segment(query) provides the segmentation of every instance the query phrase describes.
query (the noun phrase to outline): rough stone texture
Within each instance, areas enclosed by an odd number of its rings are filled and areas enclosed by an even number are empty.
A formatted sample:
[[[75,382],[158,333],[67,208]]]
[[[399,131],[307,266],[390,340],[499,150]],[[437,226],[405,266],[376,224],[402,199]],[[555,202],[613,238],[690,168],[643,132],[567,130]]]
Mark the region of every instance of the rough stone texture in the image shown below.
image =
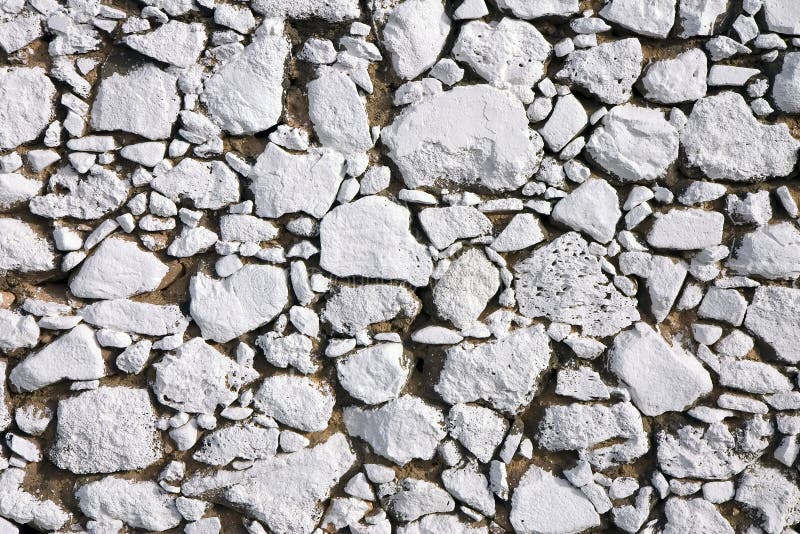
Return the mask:
[[[382,141],[389,150],[389,156],[400,169],[405,184],[410,188],[433,185],[440,179],[464,185],[475,185],[498,191],[512,190],[521,186],[538,168],[543,143],[539,135],[529,131],[528,122],[521,104],[510,94],[486,85],[477,85],[468,87],[459,87],[408,107],[382,133]]]
[[[50,120],[54,111],[55,88],[42,68],[7,68],[0,68],[0,149],[12,149],[37,138]]]
[[[551,353],[547,337],[541,328],[533,327],[517,331],[502,339],[473,346],[466,344],[448,349],[444,366],[435,389],[444,400],[451,404],[484,400],[500,411],[510,413],[516,412],[527,405],[536,393],[539,379],[550,363]]]
[[[632,105],[616,106],[603,118],[602,126],[596,129],[588,141],[586,149],[591,158],[605,171],[625,182],[652,181],[663,176],[673,162],[677,159],[679,142],[677,130],[665,120],[661,111],[637,107]]]
[[[561,236],[545,246],[536,250],[532,256],[516,265],[517,279],[516,290],[521,312],[528,317],[545,317],[551,320],[580,326],[585,335],[602,337],[615,334],[640,318],[634,300],[623,295],[612,286],[603,272],[596,257],[588,253],[586,241],[577,233],[571,232]]]
[[[201,100],[216,123],[224,130],[233,135],[244,135],[258,132],[268,129],[277,123],[282,110],[283,89],[281,84],[284,64],[289,53],[289,41],[282,35],[261,34],[257,36],[244,50],[226,62],[205,82]]]
[[[320,228],[320,267],[339,277],[359,276],[389,280],[403,280],[415,286],[427,285],[432,268],[432,263],[428,252],[423,245],[419,244],[409,231],[410,214],[407,209],[382,197],[368,197],[332,210],[322,221]],[[370,225],[363,225],[364,221],[371,221]]]
[[[710,180],[727,180],[739,182],[755,182],[774,177],[786,176],[792,171],[797,161],[797,153],[800,143],[792,137],[785,124],[769,125],[760,123],[754,116],[742,97],[736,93],[727,91],[697,101],[681,134],[681,144],[685,152],[688,166],[699,169]],[[737,135],[729,135],[734,130]]]
[[[638,78],[641,72],[643,56],[639,40],[630,38],[602,44],[587,50],[576,51],[568,57],[563,69],[558,73],[559,77],[567,79],[580,88],[607,104],[621,104],[629,100],[631,96],[632,87]]]
[[[103,387],[60,401],[58,405],[56,437],[48,456],[57,467],[79,474],[104,473],[142,469],[151,465],[160,459],[162,446],[160,437],[155,425],[156,417],[146,390],[123,387]]]

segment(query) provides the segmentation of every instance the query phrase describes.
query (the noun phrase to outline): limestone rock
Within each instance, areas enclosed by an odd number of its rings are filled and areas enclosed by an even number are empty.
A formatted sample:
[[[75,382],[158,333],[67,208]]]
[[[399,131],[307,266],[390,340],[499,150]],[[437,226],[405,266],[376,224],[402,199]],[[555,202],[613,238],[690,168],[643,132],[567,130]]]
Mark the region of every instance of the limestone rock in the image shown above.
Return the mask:
[[[406,107],[394,121],[382,131],[381,139],[389,151],[389,156],[400,169],[406,186],[410,188],[432,185],[441,179],[463,185],[476,185],[497,191],[518,189],[537,169],[542,155],[543,143],[539,135],[529,130],[527,117],[521,103],[511,94],[486,85],[474,85],[457,87]]]
[[[28,356],[12,369],[8,379],[14,387],[22,391],[34,391],[63,380],[96,380],[106,375],[101,349],[95,338],[95,331],[86,325],[78,325],[67,333],[48,344],[38,351]]]
[[[287,213],[304,212],[316,218],[322,218],[332,206],[344,176],[344,158],[336,151],[325,149],[312,149],[305,154],[290,154],[273,143],[269,143],[263,153],[259,156],[248,177],[251,181],[250,188],[254,197],[256,214],[262,217],[277,218]]]
[[[191,298],[190,313],[200,328],[204,338],[220,342],[226,342],[263,325],[270,321],[286,307],[288,300],[288,289],[286,276],[282,269],[273,266],[253,264],[248,264],[223,280],[215,280],[200,272],[192,278],[189,288]]]
[[[710,180],[728,180],[738,182],[756,182],[775,177],[782,177],[792,172],[797,161],[797,153],[800,143],[792,137],[786,125],[782,124],[769,125],[760,123],[753,115],[742,96],[736,93],[727,91],[698,100],[694,105],[687,124],[681,133],[681,141],[689,167],[698,169]]]
[[[107,473],[131,470],[142,470],[161,459],[161,440],[156,427],[156,417],[146,390],[124,387],[101,387],[98,389],[84,392],[76,396],[59,401],[55,442],[49,452],[50,459],[57,467],[79,474]]]
[[[153,254],[142,250],[132,241],[111,237],[103,241],[89,258],[83,262],[79,271],[70,281],[70,290],[73,295],[82,298],[106,299],[125,298],[157,289],[169,268]]]
[[[432,458],[439,443],[445,437],[444,418],[440,409],[432,407],[417,397],[405,395],[388,402],[375,409],[367,409],[356,407],[345,407],[344,412],[344,422],[349,434],[365,440],[372,448],[374,452],[400,465],[404,465],[414,459],[428,460]]]
[[[584,335],[602,337],[615,334],[640,318],[635,300],[622,294],[613,286],[602,271],[597,257],[588,253],[588,243],[576,232],[569,232],[538,249],[527,259],[517,264],[515,270],[517,274],[516,291],[521,313],[529,318],[546,317],[550,320],[580,326]]]
[[[176,76],[150,63],[146,63],[124,74],[115,73],[101,81],[91,112],[91,128],[96,131],[112,131],[119,130],[139,135],[151,140],[164,139],[169,137],[180,108],[180,102],[176,86]]]
[[[268,30],[262,27],[250,43],[243,51],[226,61],[205,81],[204,90],[200,98],[214,121],[224,130],[233,135],[250,135],[268,129],[278,122],[282,109],[284,66],[290,51],[290,45],[287,38],[279,34],[270,34]]]
[[[634,327],[616,336],[609,358],[609,366],[612,372],[627,384],[634,404],[646,415],[655,416],[670,411],[682,411],[702,396],[711,392],[712,386],[711,377],[696,358],[678,346],[670,346],[660,334],[644,323],[637,323]]]
[[[432,271],[432,261],[426,248],[415,240],[409,231],[410,215],[407,209],[383,197],[371,196],[335,208],[325,216],[320,225],[320,267],[339,277],[360,276],[390,280],[403,280],[415,286],[426,285]],[[372,221],[366,226],[363,221]]]
[[[614,107],[603,119],[602,125],[595,130],[587,143],[586,150],[591,157],[601,168],[624,182],[651,181],[663,177],[669,168],[678,158],[679,139],[677,130],[664,119],[663,113],[657,110],[628,105]]]
[[[641,45],[635,37],[622,40],[604,43],[586,50],[576,51],[569,55],[563,69],[557,75],[570,81],[607,104],[622,104],[630,99],[633,85],[637,80],[641,72],[642,54]]]
[[[49,123],[54,112],[55,87],[42,68],[11,67],[13,68],[0,68],[0,150],[13,149],[24,143],[35,140]]]
[[[518,330],[503,338],[475,345],[465,344],[448,349],[443,370],[434,389],[449,405],[484,400],[501,412],[512,414],[524,408],[533,398],[537,392],[539,379],[550,364],[551,354],[548,337],[542,328],[536,326]]]

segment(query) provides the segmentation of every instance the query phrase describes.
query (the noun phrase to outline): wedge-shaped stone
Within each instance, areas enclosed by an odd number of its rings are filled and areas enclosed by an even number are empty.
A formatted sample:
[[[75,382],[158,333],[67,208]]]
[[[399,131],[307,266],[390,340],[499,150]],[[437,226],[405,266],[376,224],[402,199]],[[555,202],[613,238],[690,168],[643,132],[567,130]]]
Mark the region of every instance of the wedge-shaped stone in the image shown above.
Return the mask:
[[[195,497],[207,492],[215,492],[223,502],[266,524],[269,529],[277,534],[309,534],[314,531],[323,513],[323,503],[328,499],[333,488],[344,474],[350,470],[357,460],[345,435],[335,432],[328,440],[313,447],[289,454],[281,454],[274,457],[255,461],[251,468],[245,470],[213,471],[208,474],[195,474],[182,485],[184,495]]]
[[[55,87],[41,67],[28,68],[17,67],[15,68],[0,68],[0,150],[11,149],[37,138],[50,121],[54,112],[54,99],[56,92]]]
[[[105,299],[126,298],[157,289],[169,268],[152,253],[141,249],[135,242],[119,238],[111,237],[103,241],[89,258],[83,262],[78,272],[71,280],[69,286],[72,294],[81,298]]]
[[[67,333],[48,344],[39,351],[28,356],[12,369],[8,379],[15,388],[24,391],[33,391],[64,380],[96,380],[106,375],[105,367],[100,347],[95,338],[95,331],[86,325],[78,325]]]
[[[533,464],[522,477],[512,497],[510,519],[515,532],[522,534],[535,534],[543,532],[578,533],[600,525],[600,518],[590,500],[578,489],[565,480]]]

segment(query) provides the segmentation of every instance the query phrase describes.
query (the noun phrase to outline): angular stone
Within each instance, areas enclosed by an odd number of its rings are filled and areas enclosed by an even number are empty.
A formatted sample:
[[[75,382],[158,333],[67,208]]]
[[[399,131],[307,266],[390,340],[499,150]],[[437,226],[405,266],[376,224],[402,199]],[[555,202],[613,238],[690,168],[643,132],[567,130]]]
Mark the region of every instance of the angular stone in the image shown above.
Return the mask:
[[[523,534],[536,534],[542,532],[577,533],[600,525],[600,518],[591,502],[580,490],[574,487],[565,480],[533,464],[522,477],[512,496],[510,519],[516,533]]]
[[[383,197],[369,196],[348,204],[340,205],[325,216],[320,225],[320,267],[339,277],[360,276],[390,280],[403,280],[415,286],[427,285],[433,267],[431,258],[426,248],[418,242],[409,231],[410,213],[406,208]]]
[[[222,470],[195,474],[182,485],[184,495],[195,497],[205,493],[216,493],[225,504],[243,511],[247,516],[263,522],[273,532],[283,534],[312,534],[323,514],[323,504],[329,497],[332,489],[357,461],[346,436],[336,432],[323,443],[289,454],[283,454],[254,462],[253,466],[245,470]]]
[[[645,415],[656,416],[669,411],[682,411],[701,397],[711,392],[712,382],[709,374],[695,357],[678,346],[668,344],[662,336],[645,323],[637,323],[634,328],[617,335],[609,356],[609,369],[627,385],[633,402]]]
[[[665,503],[664,512],[667,522],[662,534],[682,534],[690,532],[703,532],[723,534],[734,534],[734,530],[713,504],[702,498],[686,499],[672,497]]]
[[[724,217],[721,213],[697,208],[688,209],[672,209],[668,212],[663,214],[656,214],[655,219],[647,236],[647,241],[652,247],[674,250],[696,250],[710,247],[721,244],[724,222]]]
[[[472,325],[479,317],[492,297],[496,294],[500,287],[500,278],[498,270],[485,254],[478,249],[470,248],[453,261],[448,269],[435,285],[433,289],[433,303],[439,317],[450,322],[458,328],[466,328]]]
[[[524,19],[534,19],[542,17],[556,16],[563,17],[578,13],[579,9],[579,0],[539,0],[535,2],[530,2],[526,0],[497,0],[496,4],[500,9],[511,11],[516,17]]]
[[[537,393],[539,380],[550,364],[551,354],[548,337],[540,325],[515,331],[503,338],[473,346],[467,343],[447,349],[444,367],[434,389],[449,405],[484,400],[500,412],[513,414],[525,407]]]
[[[180,99],[177,93],[177,77],[150,63],[146,63],[124,74],[114,73],[102,80],[92,107],[91,118],[91,126],[94,131],[112,131],[119,130],[139,135],[151,140],[164,139],[169,137],[180,108]]]
[[[126,298],[157,289],[169,268],[153,254],[139,248],[135,242],[115,237],[111,237],[103,241],[89,258],[82,263],[79,271],[70,281],[69,287],[72,294],[81,298],[105,299]]]
[[[337,375],[340,385],[352,396],[368,404],[379,404],[390,400],[399,396],[407,381],[411,370],[408,360],[404,357],[402,343],[382,343],[359,350],[348,356],[338,359],[336,363]]]
[[[153,531],[162,531],[174,528],[180,524],[182,517],[176,508],[174,496],[164,492],[156,482],[148,480],[139,482],[110,476],[97,481],[83,485],[74,493],[80,508],[85,515],[101,524],[116,520],[132,528]]]
[[[200,462],[215,466],[225,466],[235,459],[252,460],[267,458],[275,455],[277,450],[279,432],[277,428],[266,428],[250,423],[236,423],[213,431],[205,436],[192,458]]]
[[[288,302],[288,286],[285,272],[278,267],[266,265],[248,264],[223,280],[217,280],[200,273],[196,274],[189,283],[190,303],[190,312],[194,320],[198,325],[204,338],[224,343],[269,322],[285,308]]]
[[[476,185],[495,191],[516,190],[537,170],[542,157],[543,143],[541,137],[529,129],[527,116],[521,102],[511,94],[487,85],[459,86],[406,107],[394,121],[382,131],[381,140],[389,150],[389,156],[400,169],[406,186],[410,188],[433,185],[439,178],[465,186]]]
[[[63,380],[96,380],[106,375],[101,349],[95,338],[95,331],[86,325],[78,325],[67,333],[51,342],[35,353],[28,356],[13,368],[8,379],[19,391],[34,391]]]
[[[742,475],[737,488],[735,500],[756,511],[761,518],[761,526],[769,534],[778,534],[788,527],[800,521],[800,490],[795,482],[787,477],[781,470],[757,464],[752,466]]]
[[[436,248],[443,250],[459,239],[477,237],[490,232],[492,228],[492,223],[483,213],[470,206],[450,206],[441,208],[426,208],[419,212],[418,216],[420,223],[429,239]]]
[[[554,405],[547,406],[538,427],[537,441],[542,448],[552,451],[581,450],[581,456],[598,469],[605,469],[609,467],[631,462],[647,453],[648,449],[648,435],[644,432],[641,415],[631,403],[616,403],[610,407],[598,404],[590,405],[575,403],[566,406]],[[606,446],[599,446],[605,442],[612,442]]]
[[[394,71],[400,77],[407,80],[415,78],[421,73],[434,65],[444,45],[450,30],[451,22],[445,11],[442,0],[404,0],[389,12],[387,21],[383,29],[383,46],[389,51]]]
[[[753,299],[747,311],[744,322],[744,326],[773,349],[780,360],[793,364],[800,362],[800,289],[772,286],[762,286],[756,288]]]
[[[635,0],[610,0],[599,13],[605,19],[633,32],[646,36],[663,39],[667,37],[674,22],[676,12],[675,8],[676,0],[654,0],[645,4]]]
[[[697,101],[681,134],[681,142],[686,156],[687,166],[697,168],[710,180],[728,180],[736,182],[758,182],[769,178],[786,176],[794,169],[800,144],[791,134],[785,124],[763,124],[757,120],[741,95],[727,91]]]
[[[5,352],[10,352],[22,348],[33,348],[38,342],[40,330],[33,316],[22,315],[14,311],[4,309],[0,309],[0,351]]]
[[[456,60],[467,64],[480,76],[493,85],[503,85],[518,86],[530,88],[544,76],[544,62],[548,59],[553,47],[532,24],[511,18],[502,18],[499,23],[488,24],[482,21],[472,21],[463,25],[451,52]]]
[[[136,34],[125,37],[123,41],[126,45],[144,55],[165,63],[184,68],[190,67],[195,64],[205,46],[206,36],[204,25],[199,23],[186,23],[173,20],[146,34]]]
[[[322,218],[332,206],[344,176],[344,167],[345,161],[342,155],[332,150],[324,149],[311,149],[307,154],[292,154],[270,142],[263,153],[259,156],[248,177],[251,181],[249,188],[253,193],[255,204],[255,213],[261,217],[276,218],[288,213],[303,212],[317,218]]]
[[[353,336],[373,324],[391,320],[399,316],[410,319],[414,319],[421,309],[421,304],[414,294],[403,286],[387,284],[366,284],[355,286],[339,286],[328,297],[321,315],[322,319],[330,324],[332,329],[336,332]]]
[[[177,305],[158,305],[142,302],[136,302],[125,299],[118,299],[98,302],[85,307],[76,312],[88,323],[99,327],[126,332],[154,336],[163,336],[184,331],[187,325],[186,319]]]
[[[529,258],[515,265],[517,277],[515,289],[521,313],[530,318],[546,317],[551,321],[581,326],[583,335],[604,337],[616,333],[639,319],[635,299],[625,296],[614,287],[602,271],[598,257],[588,252],[588,244],[577,232],[568,232],[538,249]]]
[[[35,140],[49,123],[54,112],[54,100],[56,89],[41,67],[28,68],[18,67],[0,68],[0,150],[13,149],[24,143]]]
[[[800,35],[800,5],[790,0],[764,0],[764,14],[768,29],[775,32],[792,35]]]
[[[14,271],[22,273],[48,271],[55,268],[55,257],[52,246],[48,241],[37,233],[33,226],[13,218],[0,218],[0,271]]]
[[[619,205],[619,201],[616,191],[604,179],[590,178],[558,202],[554,207],[551,213],[552,219],[572,229],[585,233],[600,243],[608,243],[615,236],[617,223],[622,214]]]
[[[672,59],[657,61],[648,66],[642,78],[643,93],[646,99],[655,102],[665,104],[675,104],[683,102],[692,101],[705,97],[707,89],[707,57],[701,49],[691,49],[678,55]]]
[[[669,168],[678,158],[679,139],[678,132],[665,118],[661,111],[629,105],[615,107],[603,118],[601,126],[595,129],[586,146],[588,153],[597,164],[607,172],[625,182],[651,181],[663,177]]]
[[[349,434],[364,440],[371,446],[373,451],[399,465],[404,465],[414,459],[428,460],[432,458],[440,441],[445,437],[444,418],[442,411],[427,404],[418,397],[405,395],[388,402],[375,409],[366,409],[358,407],[345,407],[343,413],[344,422]]]
[[[601,44],[586,50],[578,50],[569,55],[563,69],[556,76],[567,79],[607,104],[622,104],[630,99],[633,85],[637,80],[641,72],[641,65],[643,58],[641,46],[637,38],[630,38]]]
[[[239,200],[239,182],[237,177],[227,165],[220,161],[207,162],[185,157],[173,168],[162,174],[157,175],[151,183],[151,187],[176,203],[184,199],[190,199],[196,209],[220,209]]]
[[[794,224],[787,222],[782,222],[763,226],[741,237],[733,248],[733,252],[726,262],[726,267],[735,273],[747,276],[756,276],[771,280],[796,280],[800,275],[800,232]]]
[[[330,420],[335,402],[333,391],[327,383],[314,381],[310,378],[290,375],[273,375],[265,380],[255,395],[254,400],[256,407],[282,424],[307,432],[318,432],[326,429]]]
[[[42,217],[53,218],[71,217],[86,220],[97,219],[119,208],[127,198],[130,190],[130,181],[121,179],[116,173],[96,165],[91,167],[87,176],[81,177],[69,167],[62,168],[56,174],[51,177],[51,183],[58,183],[61,190],[32,198],[29,203],[29,208],[31,212]]]
[[[316,134],[322,145],[333,149],[345,155],[360,154],[372,147],[373,143],[370,135],[369,122],[364,102],[360,96],[355,84],[345,73],[329,70],[307,84],[309,115]]]
[[[233,135],[250,135],[270,128],[278,122],[282,109],[284,66],[290,51],[290,44],[287,38],[279,34],[271,34],[263,26],[244,50],[225,62],[204,82],[204,90],[200,98],[214,121],[224,130]]]

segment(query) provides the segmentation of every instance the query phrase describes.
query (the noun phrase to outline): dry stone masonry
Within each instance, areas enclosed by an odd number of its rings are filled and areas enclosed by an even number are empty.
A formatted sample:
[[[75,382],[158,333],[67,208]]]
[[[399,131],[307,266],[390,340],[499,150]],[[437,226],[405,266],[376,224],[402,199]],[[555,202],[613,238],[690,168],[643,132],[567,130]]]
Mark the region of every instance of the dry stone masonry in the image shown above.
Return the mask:
[[[800,0],[0,0],[0,532],[226,534],[796,534],[800,529]]]

